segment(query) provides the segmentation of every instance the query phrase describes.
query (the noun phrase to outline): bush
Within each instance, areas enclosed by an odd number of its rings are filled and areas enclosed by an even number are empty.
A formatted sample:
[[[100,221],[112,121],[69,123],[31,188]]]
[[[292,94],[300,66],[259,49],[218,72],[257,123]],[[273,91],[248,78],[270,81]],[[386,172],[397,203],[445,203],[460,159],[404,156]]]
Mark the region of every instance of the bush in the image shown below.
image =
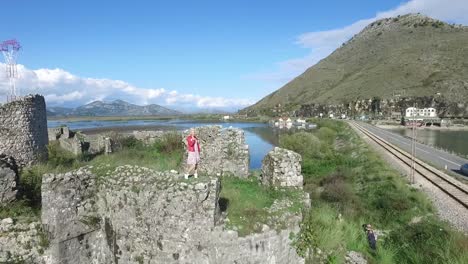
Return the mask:
[[[54,167],[59,167],[57,166],[66,167],[72,167],[77,161],[77,156],[72,153],[61,148],[58,142],[56,141],[51,143],[47,146],[48,152],[48,159],[47,164]]]
[[[351,200],[352,192],[349,185],[346,184],[344,176],[339,172],[338,172],[326,178],[325,178],[320,182],[324,189],[321,194],[321,198],[325,201],[335,203],[340,203],[344,206],[347,202]]]
[[[320,148],[321,144],[318,138],[312,134],[307,132],[300,132],[290,135],[282,135],[279,140],[279,143],[281,147],[294,151],[300,154],[305,157],[316,157],[320,156]]]
[[[468,244],[457,234],[455,234],[439,223],[435,222],[431,219],[415,224],[402,225],[399,229],[392,231],[384,241],[383,246],[394,249],[396,253],[394,257],[395,263],[467,263],[468,259]]]
[[[178,133],[174,132],[170,133],[165,133],[161,139],[155,142],[153,146],[159,151],[163,153],[172,153],[182,151],[184,150],[184,144],[181,137]]]
[[[317,136],[321,141],[325,142],[329,145],[332,145],[334,142],[337,134],[336,131],[330,128],[326,127],[322,127],[316,132]]]

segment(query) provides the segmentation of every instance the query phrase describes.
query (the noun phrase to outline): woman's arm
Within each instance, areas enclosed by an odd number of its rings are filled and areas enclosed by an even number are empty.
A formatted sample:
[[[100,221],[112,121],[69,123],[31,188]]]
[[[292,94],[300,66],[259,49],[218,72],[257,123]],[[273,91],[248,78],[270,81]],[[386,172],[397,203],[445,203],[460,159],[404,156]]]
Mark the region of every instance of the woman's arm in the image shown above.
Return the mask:
[[[193,147],[195,144],[196,140],[192,137],[188,136],[190,137],[187,137],[187,142],[189,147]]]

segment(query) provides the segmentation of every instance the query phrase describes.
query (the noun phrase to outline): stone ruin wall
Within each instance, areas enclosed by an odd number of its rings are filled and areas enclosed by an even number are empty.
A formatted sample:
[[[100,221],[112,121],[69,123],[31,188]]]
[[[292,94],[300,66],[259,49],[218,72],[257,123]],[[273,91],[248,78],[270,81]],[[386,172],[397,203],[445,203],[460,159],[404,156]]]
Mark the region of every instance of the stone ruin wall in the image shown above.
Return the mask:
[[[220,220],[220,211],[218,203],[220,184],[218,177],[202,177],[196,180],[186,181],[179,179],[179,175],[168,172],[157,172],[141,167],[126,165],[118,168],[104,177],[98,177],[87,167],[63,174],[48,174],[43,177],[43,198],[42,222],[51,242],[51,246],[45,253],[44,260],[49,263],[213,263],[304,263],[291,245],[290,232],[298,233],[298,223],[281,231],[267,230],[261,233],[241,237],[234,231],[225,229]]]
[[[0,154],[0,207],[5,206],[10,202],[14,201],[16,198],[18,187],[17,185],[19,181],[18,169],[14,159],[6,155]]]
[[[195,128],[197,137],[199,138],[201,150],[200,154],[199,173],[202,174],[218,176],[228,176],[230,175],[244,178],[248,177],[250,163],[249,148],[245,141],[245,135],[243,129],[233,128],[223,128],[220,126],[205,126]],[[163,137],[166,132],[160,131],[134,131],[133,135],[137,139],[142,141],[146,144],[151,144]],[[188,129],[187,131],[179,132],[185,145],[186,139],[189,133]]]
[[[42,158],[46,158],[47,153],[48,135],[47,130],[46,107],[44,97],[39,95],[30,95],[18,100],[0,106],[0,154],[12,156],[20,167],[31,165],[38,162]]]
[[[301,155],[293,151],[277,147],[276,147],[268,153],[265,157],[262,162],[262,171],[261,180],[262,184],[266,186],[288,187],[292,187],[303,188],[303,176],[301,173],[301,163],[302,159]]]
[[[97,154],[101,153],[106,154],[111,153],[115,147],[112,139],[102,134],[90,135],[83,134],[79,132],[75,132],[64,126],[65,127],[48,128],[48,136],[49,142],[57,141],[60,147],[76,155],[79,155],[87,153],[92,154]]]

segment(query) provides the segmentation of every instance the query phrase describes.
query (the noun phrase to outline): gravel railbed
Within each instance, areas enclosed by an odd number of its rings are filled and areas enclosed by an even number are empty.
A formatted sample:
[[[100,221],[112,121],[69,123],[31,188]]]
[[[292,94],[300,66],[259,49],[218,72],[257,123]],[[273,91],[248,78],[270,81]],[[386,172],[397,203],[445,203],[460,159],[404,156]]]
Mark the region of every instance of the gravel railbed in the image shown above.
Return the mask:
[[[468,235],[468,210],[446,194],[437,187],[423,177],[415,173],[415,181],[412,186],[421,190],[426,193],[433,204],[437,212],[437,214],[441,219],[450,223],[453,227],[467,235]],[[381,155],[384,160],[392,167],[398,170],[402,175],[408,179],[410,171],[404,163],[386,151],[379,145],[368,137],[359,131],[355,130],[365,141],[371,145],[374,150]]]

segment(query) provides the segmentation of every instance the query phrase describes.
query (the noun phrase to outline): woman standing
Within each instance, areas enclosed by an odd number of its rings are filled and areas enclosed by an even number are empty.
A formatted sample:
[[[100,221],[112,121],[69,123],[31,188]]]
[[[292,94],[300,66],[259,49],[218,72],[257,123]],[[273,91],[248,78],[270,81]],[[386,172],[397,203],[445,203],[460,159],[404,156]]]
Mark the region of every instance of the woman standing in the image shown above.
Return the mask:
[[[191,128],[193,129],[190,129],[190,133],[186,140],[187,140],[187,148],[188,152],[187,165],[187,170],[184,176],[185,179],[188,179],[189,174],[193,171],[194,171],[194,178],[198,177],[197,171],[198,167],[198,164],[200,160],[200,146],[198,140],[198,139],[195,134],[195,129]]]

